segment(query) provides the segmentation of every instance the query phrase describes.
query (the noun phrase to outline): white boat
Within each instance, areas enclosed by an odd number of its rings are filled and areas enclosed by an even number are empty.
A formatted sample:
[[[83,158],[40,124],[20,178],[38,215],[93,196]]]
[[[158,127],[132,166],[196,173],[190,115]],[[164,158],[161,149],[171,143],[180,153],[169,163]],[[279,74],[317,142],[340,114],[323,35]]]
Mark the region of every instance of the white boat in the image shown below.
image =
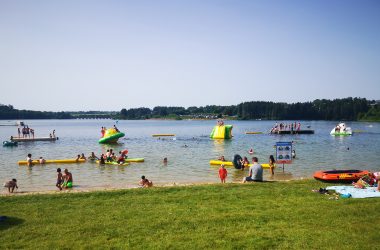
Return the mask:
[[[20,121],[12,122],[14,121],[7,121],[9,122],[1,123],[0,126],[23,126],[25,125],[24,122]]]
[[[336,127],[331,130],[330,134],[334,136],[347,136],[352,135],[352,130],[349,126],[348,128],[345,123],[339,123]]]

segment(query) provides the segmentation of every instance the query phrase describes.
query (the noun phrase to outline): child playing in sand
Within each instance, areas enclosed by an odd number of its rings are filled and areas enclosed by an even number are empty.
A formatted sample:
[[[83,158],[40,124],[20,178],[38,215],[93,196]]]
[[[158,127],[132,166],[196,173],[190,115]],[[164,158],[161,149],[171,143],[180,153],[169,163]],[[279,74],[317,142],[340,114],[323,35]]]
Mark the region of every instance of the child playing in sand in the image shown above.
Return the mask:
[[[9,192],[9,193],[13,193],[13,192],[15,188],[18,189],[17,182],[16,178],[11,180],[4,183],[4,187],[7,187]]]
[[[139,184],[141,187],[152,187],[153,185],[152,181],[149,181],[149,180],[144,177],[146,176],[142,176],[140,181]]]
[[[219,175],[221,182],[221,183],[225,183],[225,182],[227,175],[227,170],[225,169],[225,165],[223,164],[221,164],[221,166],[219,170]]]

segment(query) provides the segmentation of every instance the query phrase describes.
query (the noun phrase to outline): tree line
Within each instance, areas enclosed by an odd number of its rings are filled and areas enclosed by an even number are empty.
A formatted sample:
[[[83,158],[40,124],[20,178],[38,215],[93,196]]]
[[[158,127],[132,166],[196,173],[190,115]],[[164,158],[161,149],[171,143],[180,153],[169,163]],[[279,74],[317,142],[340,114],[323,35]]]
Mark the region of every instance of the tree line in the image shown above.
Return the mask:
[[[214,117],[212,118],[232,117],[243,120],[263,119],[268,120],[359,120],[365,118],[370,110],[372,110],[374,105],[377,106],[375,101],[370,101],[364,98],[348,98],[330,100],[324,99],[318,99],[312,102],[282,103],[259,101],[244,102],[237,105],[225,106],[210,105],[203,107],[196,107],[194,106],[186,108],[182,107],[165,107],[159,106],[152,109],[146,108],[121,109],[119,119],[143,119],[169,117],[180,117],[187,116],[191,118],[201,118]],[[377,114],[374,111],[370,114]]]
[[[64,112],[50,112],[42,111],[20,110],[16,109],[11,105],[6,105],[0,104],[0,119],[15,119],[19,120],[24,119],[71,119],[73,118],[70,113]]]
[[[187,108],[181,107],[175,107],[157,106],[152,109],[143,107],[139,108],[123,109],[119,112],[90,111],[70,112],[48,112],[24,110],[15,109],[12,105],[6,105],[0,104],[0,119],[65,119],[88,118],[92,118],[129,119],[140,119],[163,118],[175,119],[192,118],[206,119],[225,118],[230,118],[244,120],[252,120],[256,119],[271,120],[352,120],[350,121],[361,120],[380,121],[380,106],[378,101],[374,101],[363,98],[348,98],[330,100],[324,99],[317,99],[312,102],[282,103],[259,101],[244,102],[237,105],[222,106],[218,105],[209,105],[202,107],[191,106]]]

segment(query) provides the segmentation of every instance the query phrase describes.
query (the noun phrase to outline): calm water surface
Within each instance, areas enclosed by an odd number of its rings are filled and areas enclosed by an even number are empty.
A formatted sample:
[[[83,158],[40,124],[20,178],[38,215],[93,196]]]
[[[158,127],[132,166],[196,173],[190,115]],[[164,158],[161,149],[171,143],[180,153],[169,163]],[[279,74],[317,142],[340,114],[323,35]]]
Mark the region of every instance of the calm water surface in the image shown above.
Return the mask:
[[[232,140],[212,140],[208,137],[216,121],[160,121],[156,120],[138,121],[118,121],[117,125],[120,130],[126,133],[126,137],[120,139],[118,145],[106,145],[98,144],[101,126],[111,127],[116,122],[111,120],[28,120],[24,122],[34,129],[36,137],[48,136],[54,128],[59,139],[55,142],[37,142],[19,143],[19,147],[0,147],[0,182],[13,178],[18,178],[20,190],[25,191],[55,190],[56,167],[67,168],[73,173],[75,189],[89,189],[103,187],[122,187],[135,186],[143,174],[158,184],[175,183],[218,182],[217,167],[209,166],[209,160],[223,155],[230,161],[235,153],[248,157],[248,149],[253,148],[260,163],[266,163],[270,154],[276,155],[273,147],[277,141],[293,141],[297,156],[291,165],[285,165],[285,172],[277,168],[274,179],[295,179],[312,176],[315,170],[352,168],[375,170],[380,171],[380,164],[378,158],[380,154],[380,123],[351,122],[346,124],[356,131],[360,132],[348,137],[333,137],[328,134],[338,122],[314,121],[301,121],[304,127],[309,124],[315,131],[315,135],[245,135],[245,131],[256,131],[267,132],[273,125],[274,121],[226,121],[234,126]],[[44,166],[36,165],[31,169],[17,164],[17,160],[25,160],[28,153],[32,154],[34,160],[42,156],[46,159],[56,159],[73,158],[81,152],[87,156],[93,150],[98,156],[110,148],[117,151],[128,148],[130,158],[141,157],[145,158],[145,163],[135,163],[125,167],[108,165],[102,166],[93,163],[73,164],[49,164]],[[17,134],[17,126],[10,127],[0,126],[0,138],[4,141]],[[239,181],[248,173],[230,168],[228,168],[228,181]],[[177,135],[175,140],[168,138],[159,140],[150,136],[156,133],[173,133]],[[164,165],[162,161],[164,157],[168,157],[168,164]],[[265,179],[272,179],[265,170]]]

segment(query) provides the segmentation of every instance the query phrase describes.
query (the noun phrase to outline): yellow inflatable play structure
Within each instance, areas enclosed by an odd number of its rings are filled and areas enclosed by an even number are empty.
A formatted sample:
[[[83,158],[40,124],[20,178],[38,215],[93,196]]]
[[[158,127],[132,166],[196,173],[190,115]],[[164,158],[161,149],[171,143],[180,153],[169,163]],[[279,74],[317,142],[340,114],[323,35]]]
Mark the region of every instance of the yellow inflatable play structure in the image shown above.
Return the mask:
[[[210,138],[215,139],[231,139],[232,137],[232,130],[233,126],[231,125],[224,125],[224,122],[219,120],[218,123],[218,125],[214,127],[210,135]]]

